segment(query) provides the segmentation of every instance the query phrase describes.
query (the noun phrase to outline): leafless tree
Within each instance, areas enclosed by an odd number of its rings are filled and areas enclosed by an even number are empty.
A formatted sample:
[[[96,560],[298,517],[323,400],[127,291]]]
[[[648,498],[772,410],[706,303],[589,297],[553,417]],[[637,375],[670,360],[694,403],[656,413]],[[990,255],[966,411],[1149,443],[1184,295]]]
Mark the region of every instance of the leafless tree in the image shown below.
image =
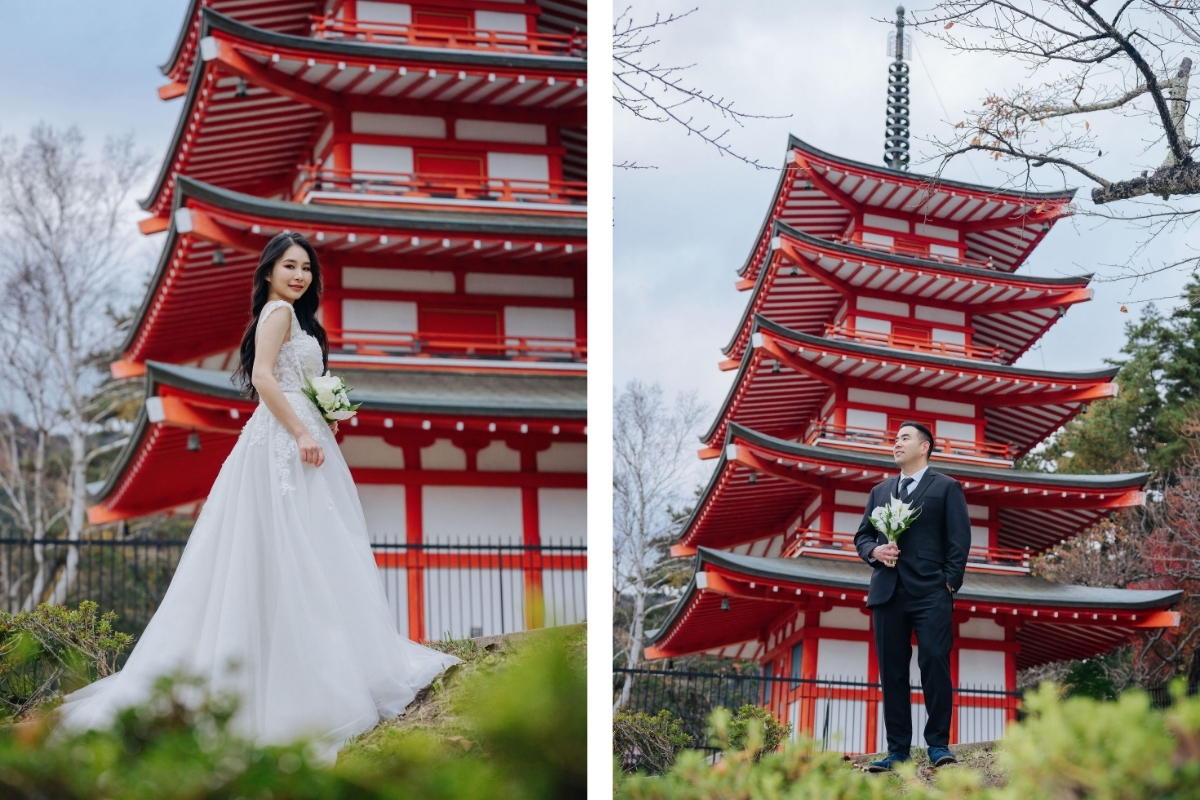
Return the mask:
[[[1135,223],[1148,229],[1149,239],[1192,222],[1200,211],[1185,201],[1200,193],[1200,165],[1194,160],[1196,116],[1188,98],[1192,60],[1189,56],[1200,42],[1200,0],[1126,0],[1101,4],[1098,0],[937,0],[929,10],[914,14],[914,24],[955,52],[992,54],[1025,63],[1028,77],[1025,83],[1008,87],[989,87],[979,107],[967,113],[950,135],[931,139],[940,172],[954,157],[978,151],[1017,168],[1010,174],[1015,184],[1037,189],[1082,180],[1091,185],[1090,199],[1097,206],[1144,197],[1133,206],[1075,212]],[[1111,160],[1111,148],[1102,142],[1095,123],[1117,115],[1140,125],[1144,164],[1132,159]],[[1157,271],[1199,262],[1194,257],[1170,264],[1123,270],[1122,277],[1144,278]],[[1173,196],[1186,202],[1166,203]]]
[[[79,541],[85,528],[87,466],[103,453],[124,444],[121,440],[96,443],[130,386],[110,392],[106,364],[119,334],[114,306],[123,306],[132,274],[125,260],[129,250],[128,200],[133,189],[143,177],[150,159],[135,149],[132,137],[108,141],[98,161],[87,158],[82,135],[75,129],[59,130],[44,124],[36,126],[24,146],[7,137],[0,145],[0,361],[7,372],[4,383],[9,414],[22,419],[32,434],[32,448],[13,419],[0,433],[4,451],[0,490],[4,508],[29,537],[43,537],[61,519],[66,540]],[[46,562],[42,546],[34,547],[38,567],[23,606],[30,609],[39,602],[63,603],[77,573],[79,552],[71,546],[63,564]],[[65,491],[58,497],[46,492],[46,441],[53,434],[66,440]]]
[[[679,572],[663,556],[675,527],[671,509],[679,504],[688,467],[695,463],[692,448],[696,441],[696,430],[707,410],[692,393],[678,395],[672,408],[665,405],[660,387],[631,381],[614,403],[614,442],[613,599],[615,608],[622,599],[632,606],[627,629],[622,632],[618,645],[627,667],[636,668],[641,662],[646,616],[675,602],[676,597],[657,605],[647,604],[654,595],[671,594]],[[627,675],[615,709],[627,704],[633,680]]]
[[[666,66],[654,60],[650,52],[660,41],[657,37],[664,28],[696,12],[696,7],[684,13],[663,15],[656,13],[651,22],[635,23],[630,5],[615,20],[613,26],[613,98],[618,107],[645,121],[678,125],[690,136],[695,135],[722,155],[731,157],[758,169],[775,169],[737,151],[725,138],[731,129],[727,127],[718,133],[713,127],[714,120],[722,126],[730,123],[742,127],[747,120],[784,118],[743,112],[734,109],[734,101],[684,82],[683,72],[695,65]],[[626,161],[615,165],[619,168],[636,169],[653,168]]]

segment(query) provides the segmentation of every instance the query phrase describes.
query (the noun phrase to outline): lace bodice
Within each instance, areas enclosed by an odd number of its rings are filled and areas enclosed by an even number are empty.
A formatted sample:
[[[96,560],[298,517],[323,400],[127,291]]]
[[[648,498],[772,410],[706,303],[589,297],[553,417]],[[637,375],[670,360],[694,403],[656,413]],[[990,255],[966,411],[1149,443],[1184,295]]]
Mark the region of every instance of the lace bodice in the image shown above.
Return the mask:
[[[321,376],[324,370],[321,347],[315,338],[305,332],[301,327],[290,304],[283,300],[269,302],[260,312],[257,324],[256,335],[269,315],[280,307],[286,307],[291,318],[290,339],[282,344],[275,366],[273,374],[283,392],[299,392],[306,384],[306,379]]]

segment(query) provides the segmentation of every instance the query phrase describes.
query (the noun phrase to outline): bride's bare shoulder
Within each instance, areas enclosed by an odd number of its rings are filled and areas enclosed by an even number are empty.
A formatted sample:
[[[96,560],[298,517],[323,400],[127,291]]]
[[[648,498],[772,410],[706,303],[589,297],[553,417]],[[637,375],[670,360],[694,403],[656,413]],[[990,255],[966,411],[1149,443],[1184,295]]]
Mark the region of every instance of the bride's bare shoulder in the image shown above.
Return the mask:
[[[259,338],[261,341],[264,336],[277,341],[286,341],[290,338],[291,314],[287,312],[278,313],[281,309],[290,308],[286,302],[266,305],[260,313],[257,325]]]

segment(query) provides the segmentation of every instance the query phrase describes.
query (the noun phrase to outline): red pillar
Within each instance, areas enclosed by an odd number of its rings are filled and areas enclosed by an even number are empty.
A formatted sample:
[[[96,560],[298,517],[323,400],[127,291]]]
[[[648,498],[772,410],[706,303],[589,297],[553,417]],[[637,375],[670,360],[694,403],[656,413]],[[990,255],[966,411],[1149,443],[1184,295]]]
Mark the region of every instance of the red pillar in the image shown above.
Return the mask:
[[[539,549],[528,549],[523,551],[521,560],[524,570],[525,624],[527,629],[544,627],[545,622],[542,564],[542,555]],[[527,547],[535,547],[541,544],[538,493],[537,487],[525,487],[521,489],[522,509],[523,543]],[[521,454],[521,472],[537,473],[536,451],[531,449],[522,449]]]
[[[415,641],[422,642],[426,640],[425,623],[425,600],[424,571],[427,563],[425,551],[419,547],[408,549],[407,558],[407,579],[409,638]],[[410,545],[423,545],[423,489],[421,485],[407,484],[405,488],[406,542]],[[420,447],[403,447],[406,470],[420,470]]]

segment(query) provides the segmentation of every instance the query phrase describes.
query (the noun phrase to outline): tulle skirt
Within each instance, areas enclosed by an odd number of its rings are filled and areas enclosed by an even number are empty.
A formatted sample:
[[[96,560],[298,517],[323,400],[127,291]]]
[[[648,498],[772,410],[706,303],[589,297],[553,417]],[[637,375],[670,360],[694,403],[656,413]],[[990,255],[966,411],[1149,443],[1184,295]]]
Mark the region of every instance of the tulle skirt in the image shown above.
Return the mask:
[[[260,744],[284,744],[305,736],[317,742],[317,757],[330,760],[344,741],[403,711],[418,691],[459,659],[416,644],[398,633],[389,618],[387,601],[370,546],[364,515],[348,468],[328,427],[302,393],[284,395],[322,447],[326,458],[320,468],[300,462],[294,437],[260,403],[221,469],[195,525],[163,601],[136,644],[123,669],[67,696],[59,711],[60,729],[70,731],[109,726],[117,710],[146,700],[157,677],[174,671],[201,677],[214,692],[236,691],[242,703],[230,725],[240,734]]]

